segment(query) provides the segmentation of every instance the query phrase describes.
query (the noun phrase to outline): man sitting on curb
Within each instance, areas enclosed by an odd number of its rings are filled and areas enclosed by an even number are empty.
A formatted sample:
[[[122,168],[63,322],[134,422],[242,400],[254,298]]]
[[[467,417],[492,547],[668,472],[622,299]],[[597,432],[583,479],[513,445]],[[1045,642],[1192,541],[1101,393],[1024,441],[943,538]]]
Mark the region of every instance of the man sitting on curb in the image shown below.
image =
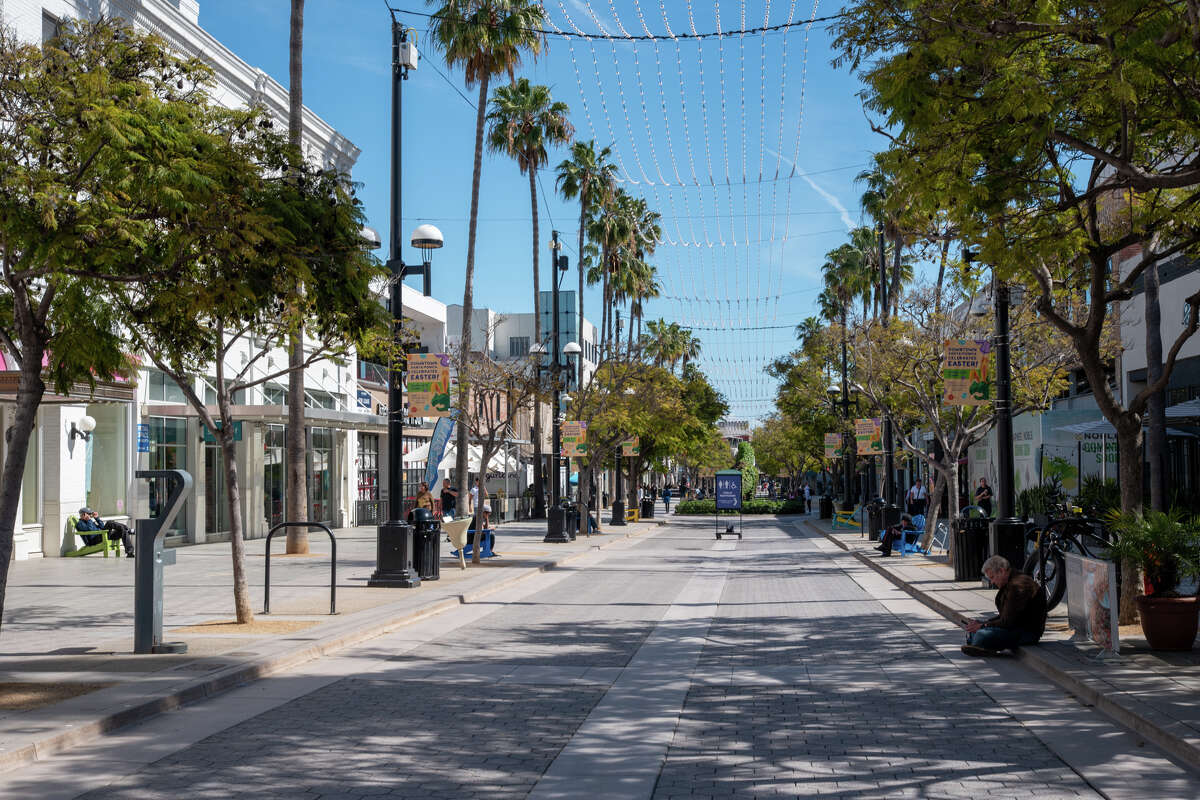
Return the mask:
[[[1048,610],[1044,588],[1028,575],[1012,570],[1006,558],[994,554],[983,564],[983,573],[998,590],[995,603],[1000,615],[985,621],[977,619],[966,621],[967,643],[961,647],[964,654],[977,657],[996,655],[999,651],[1037,643],[1044,633]]]

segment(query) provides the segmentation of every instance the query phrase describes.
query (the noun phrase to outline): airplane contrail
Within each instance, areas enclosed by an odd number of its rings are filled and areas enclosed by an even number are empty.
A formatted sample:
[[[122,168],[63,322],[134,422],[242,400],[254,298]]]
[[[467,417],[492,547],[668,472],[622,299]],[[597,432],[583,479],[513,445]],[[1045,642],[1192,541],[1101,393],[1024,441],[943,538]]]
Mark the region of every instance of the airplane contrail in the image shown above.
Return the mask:
[[[833,208],[839,213],[842,221],[848,231],[855,229],[855,224],[848,211],[840,201],[832,194],[820,186],[808,176],[805,171],[789,159],[767,147],[763,147],[764,151],[773,155],[790,165],[797,174],[802,178]]]

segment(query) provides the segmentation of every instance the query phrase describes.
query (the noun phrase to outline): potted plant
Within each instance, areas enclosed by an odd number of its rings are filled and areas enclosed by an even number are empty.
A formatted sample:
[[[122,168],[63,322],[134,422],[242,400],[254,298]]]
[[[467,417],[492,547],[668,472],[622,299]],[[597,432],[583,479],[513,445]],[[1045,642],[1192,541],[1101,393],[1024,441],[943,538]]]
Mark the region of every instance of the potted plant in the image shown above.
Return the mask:
[[[1197,635],[1200,603],[1195,595],[1181,597],[1177,590],[1181,579],[1200,575],[1200,523],[1195,518],[1185,519],[1180,511],[1173,510],[1169,512],[1125,513],[1113,516],[1112,528],[1118,538],[1108,551],[1108,558],[1134,563],[1142,570],[1148,590],[1146,595],[1136,598],[1143,631],[1150,646],[1158,650],[1190,650]]]

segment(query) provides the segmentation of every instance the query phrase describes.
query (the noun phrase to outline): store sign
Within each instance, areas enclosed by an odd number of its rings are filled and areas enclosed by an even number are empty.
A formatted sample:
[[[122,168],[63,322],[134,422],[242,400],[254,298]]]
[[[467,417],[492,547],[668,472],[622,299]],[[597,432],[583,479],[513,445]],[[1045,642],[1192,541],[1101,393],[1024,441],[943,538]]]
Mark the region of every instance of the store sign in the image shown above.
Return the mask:
[[[150,425],[142,422],[137,425],[137,453],[150,453]]]
[[[621,444],[623,457],[635,457],[640,455],[640,437],[633,437],[624,441]]]
[[[587,444],[586,440],[587,430],[587,423],[582,421],[565,421],[562,426],[561,434],[562,440],[562,447],[561,456],[571,458],[580,458],[587,456]]]
[[[450,356],[445,354],[421,353],[408,354],[406,381],[408,397],[407,401],[408,405],[407,415],[413,417],[444,417],[450,414]]]
[[[855,435],[857,447],[857,455],[882,455],[882,441],[881,418],[855,419]]]
[[[716,510],[733,510],[740,511],[742,507],[742,472],[735,470],[722,470],[715,473],[715,488]]]
[[[824,457],[831,460],[841,458],[843,454],[843,437],[841,433],[824,433]]]
[[[994,380],[991,374],[990,363],[991,343],[987,340],[958,340],[945,340],[942,372],[944,387],[942,404],[954,406],[978,406],[991,404],[994,396]]]
[[[203,441],[209,444],[216,444],[217,440],[205,425],[201,422],[201,429]],[[242,421],[234,421],[233,425],[234,441],[242,441]],[[221,424],[218,420],[216,429],[221,430]]]
[[[360,409],[364,409],[369,412],[372,406],[373,398],[369,391],[359,388],[357,391],[357,405]]]

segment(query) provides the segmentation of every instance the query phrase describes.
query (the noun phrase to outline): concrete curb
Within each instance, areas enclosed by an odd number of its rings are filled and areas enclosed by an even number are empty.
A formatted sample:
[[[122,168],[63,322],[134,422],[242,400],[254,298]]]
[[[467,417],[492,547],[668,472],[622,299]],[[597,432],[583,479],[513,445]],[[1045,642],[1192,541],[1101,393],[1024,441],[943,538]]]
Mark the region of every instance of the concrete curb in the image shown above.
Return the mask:
[[[116,730],[330,654],[365,641],[385,635],[412,623],[482,599],[536,576],[562,567],[591,553],[630,539],[656,532],[667,521],[663,520],[652,527],[630,531],[606,532],[604,541],[582,550],[528,568],[488,586],[437,600],[397,616],[386,606],[360,611],[360,619],[352,620],[350,615],[325,636],[309,644],[283,648],[279,652],[244,661],[222,668],[84,723],[71,723],[68,728],[49,735],[34,737],[27,743],[0,753],[0,772],[5,772],[90,741]]]
[[[1049,679],[1087,705],[1095,707],[1120,724],[1132,730],[1192,769],[1200,771],[1200,744],[1163,728],[1163,724],[1124,702],[1122,698],[1115,699],[1083,679],[1061,668],[1036,648],[1019,648],[1015,651],[1017,660]],[[962,615],[951,607],[905,582],[865,554],[852,550],[829,533],[806,520],[805,524],[882,576],[899,589],[956,624]]]

